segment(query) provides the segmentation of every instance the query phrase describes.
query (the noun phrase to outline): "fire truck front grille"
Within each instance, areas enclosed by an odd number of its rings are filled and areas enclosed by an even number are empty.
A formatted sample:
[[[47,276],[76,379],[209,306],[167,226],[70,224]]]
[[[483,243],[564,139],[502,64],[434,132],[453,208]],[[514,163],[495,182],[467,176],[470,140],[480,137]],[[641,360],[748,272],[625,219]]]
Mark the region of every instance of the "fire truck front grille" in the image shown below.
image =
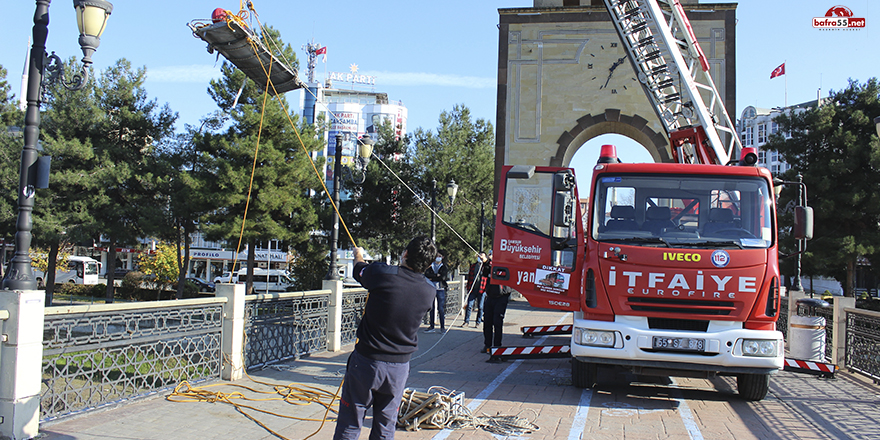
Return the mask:
[[[709,321],[662,318],[648,317],[648,325],[650,329],[672,330],[693,331],[706,332],[708,329]]]
[[[658,298],[628,298],[627,305],[634,311],[671,313],[699,315],[711,315],[724,316],[732,314],[737,310],[734,302],[724,301],[676,299]]]

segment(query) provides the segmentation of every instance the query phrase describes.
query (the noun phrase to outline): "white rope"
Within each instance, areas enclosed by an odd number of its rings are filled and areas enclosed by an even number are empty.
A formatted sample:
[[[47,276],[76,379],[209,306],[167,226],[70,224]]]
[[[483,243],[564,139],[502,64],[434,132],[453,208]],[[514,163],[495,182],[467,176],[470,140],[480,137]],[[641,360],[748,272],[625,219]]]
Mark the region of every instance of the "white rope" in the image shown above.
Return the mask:
[[[486,415],[474,416],[464,404],[464,394],[438,386],[434,386],[428,389],[427,393],[418,392],[411,389],[405,389],[398,416],[398,426],[410,431],[417,431],[423,429],[481,429],[497,435],[514,436],[532,433],[539,430],[539,426],[532,421],[537,419],[537,413],[532,409],[525,410],[514,416],[500,414],[493,416]],[[519,416],[526,411],[530,411],[535,416],[531,419]]]

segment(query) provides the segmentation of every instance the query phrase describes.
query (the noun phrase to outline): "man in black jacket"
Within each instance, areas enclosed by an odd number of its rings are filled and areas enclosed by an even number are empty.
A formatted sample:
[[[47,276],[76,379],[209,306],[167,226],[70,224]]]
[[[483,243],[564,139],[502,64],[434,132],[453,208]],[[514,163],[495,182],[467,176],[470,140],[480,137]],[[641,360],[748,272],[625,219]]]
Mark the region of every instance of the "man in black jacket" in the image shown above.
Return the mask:
[[[363,316],[357,330],[357,342],[349,359],[344,379],[334,440],[358,440],[367,409],[373,406],[373,424],[370,439],[393,439],[399,406],[409,373],[410,356],[418,349],[418,330],[423,316],[430,308],[435,296],[435,289],[422,274],[437,254],[435,245],[429,237],[421,236],[414,239],[409,243],[398,266],[390,266],[380,262],[368,264],[364,261],[362,248],[355,248],[354,277],[369,293]]]
[[[434,284],[436,291],[436,305],[433,305],[430,312],[429,327],[425,332],[432,333],[435,331],[435,314],[439,315],[440,333],[445,332],[445,315],[448,272],[447,267],[443,261],[443,256],[438,253],[434,262],[426,269],[425,274],[426,278]]]
[[[500,285],[490,277],[486,292],[486,297],[484,303],[485,309],[483,313],[483,319],[484,347],[481,352],[488,353],[491,347],[500,347],[503,333],[503,322],[510,296],[514,290],[510,287]],[[500,361],[500,358],[492,357],[489,362]],[[492,257],[490,254],[489,259],[490,266]]]

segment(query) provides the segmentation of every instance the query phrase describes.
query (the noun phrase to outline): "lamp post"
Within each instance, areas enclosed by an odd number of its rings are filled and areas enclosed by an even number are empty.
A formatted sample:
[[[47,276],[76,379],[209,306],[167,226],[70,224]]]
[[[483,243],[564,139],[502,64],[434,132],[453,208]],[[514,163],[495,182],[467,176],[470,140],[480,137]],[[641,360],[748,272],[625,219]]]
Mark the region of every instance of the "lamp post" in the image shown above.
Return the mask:
[[[335,139],[336,143],[334,161],[333,184],[333,202],[336,207],[332,217],[333,228],[331,232],[330,253],[330,264],[325,280],[335,280],[339,278],[337,261],[338,257],[338,242],[340,223],[340,219],[338,211],[340,204],[340,188],[342,181],[342,145],[343,137],[341,133],[337,132]],[[361,184],[365,181],[365,176],[366,168],[369,163],[375,141],[373,141],[369,134],[366,134],[358,140],[358,159],[355,170],[361,173],[361,177],[357,180],[353,175],[351,179],[354,183]]]
[[[63,80],[63,66],[59,57],[55,54],[47,55],[45,46],[48,34],[50,0],[36,0],[33,31],[33,44],[30,55],[26,96],[27,106],[25,116],[24,143],[21,157],[20,180],[18,190],[18,213],[15,238],[15,252],[2,283],[2,289],[21,290],[36,290],[36,283],[29,255],[33,225],[32,215],[35,199],[35,189],[47,185],[48,167],[44,166],[39,172],[37,146],[39,138],[40,112],[44,71],[48,72],[48,80],[61,82],[63,86],[72,90],[78,90],[85,86],[88,79],[88,69],[92,62],[91,57],[100,43],[100,38],[112,9],[112,4],[103,0],[73,0],[78,26],[80,33],[79,42],[84,55],[82,71],[69,82]],[[44,184],[38,185],[41,180]]]
[[[431,240],[436,243],[436,214],[438,211],[436,197],[436,179],[432,179],[432,184],[431,199],[432,197],[431,208],[432,212],[431,219]],[[440,210],[445,212],[452,213],[454,203],[458,190],[458,186],[452,178],[446,188],[450,204],[448,209],[441,208]]]
[[[801,280],[802,270],[802,256],[804,243],[803,240],[797,240],[797,247],[798,251],[796,263],[796,275],[792,286],[792,290],[797,291],[802,291],[803,288]],[[798,187],[797,204],[801,206],[803,197],[803,176],[799,172],[797,176]],[[807,205],[804,202],[803,205]]]

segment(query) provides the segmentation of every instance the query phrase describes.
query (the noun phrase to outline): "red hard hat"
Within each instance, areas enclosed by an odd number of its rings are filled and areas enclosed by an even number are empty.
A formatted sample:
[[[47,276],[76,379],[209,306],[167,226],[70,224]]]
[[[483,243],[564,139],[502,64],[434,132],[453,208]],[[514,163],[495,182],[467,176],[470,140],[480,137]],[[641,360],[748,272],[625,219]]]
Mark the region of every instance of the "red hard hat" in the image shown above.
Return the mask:
[[[222,21],[225,21],[227,17],[227,13],[225,9],[221,8],[217,8],[213,11],[212,16],[212,22],[215,23]]]

